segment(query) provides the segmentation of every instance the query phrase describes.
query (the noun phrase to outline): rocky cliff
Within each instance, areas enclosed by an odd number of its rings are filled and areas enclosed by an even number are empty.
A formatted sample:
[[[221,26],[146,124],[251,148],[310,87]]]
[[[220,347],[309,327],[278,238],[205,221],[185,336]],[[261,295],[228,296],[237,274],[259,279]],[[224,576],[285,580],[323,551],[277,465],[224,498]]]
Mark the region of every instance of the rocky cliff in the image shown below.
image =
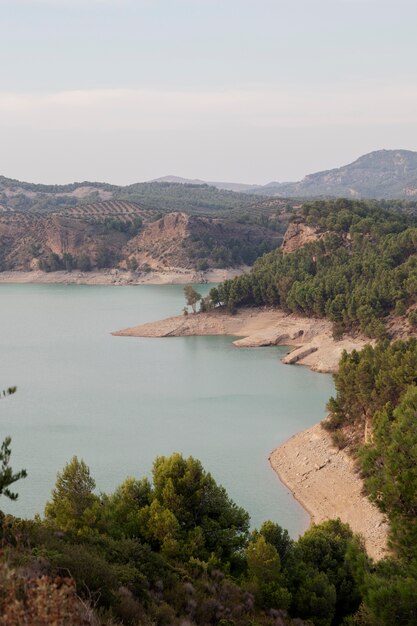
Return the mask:
[[[15,270],[42,269],[49,271],[61,269],[115,267],[141,270],[176,268],[192,269],[225,268],[252,264],[259,255],[280,245],[283,236],[271,228],[254,224],[242,224],[232,219],[200,217],[182,212],[172,212],[159,218],[155,210],[146,209],[135,203],[116,201],[105,201],[75,207],[47,215],[6,210],[0,211],[0,270]]]
[[[283,253],[289,253],[294,252],[308,243],[316,241],[322,236],[315,227],[303,223],[293,222],[289,224],[283,240],[282,247]]]

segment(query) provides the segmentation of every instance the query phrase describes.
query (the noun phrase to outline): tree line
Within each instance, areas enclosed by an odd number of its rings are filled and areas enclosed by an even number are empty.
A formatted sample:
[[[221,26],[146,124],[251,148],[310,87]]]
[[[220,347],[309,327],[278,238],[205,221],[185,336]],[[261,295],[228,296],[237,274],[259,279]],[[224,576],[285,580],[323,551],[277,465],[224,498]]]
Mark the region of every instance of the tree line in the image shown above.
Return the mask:
[[[23,625],[35,614],[39,626],[51,624],[42,599],[46,589],[49,595],[48,611],[55,611],[54,600],[60,605],[62,614],[68,610],[72,619],[58,624],[154,625],[245,626],[252,623],[261,626],[297,626],[342,624],[346,618],[359,610],[363,598],[362,583],[355,573],[362,566],[371,567],[360,540],[341,521],[330,521],[312,528],[295,542],[277,523],[265,522],[259,530],[250,531],[248,514],[231,500],[223,487],[219,486],[198,460],[175,453],[169,457],[158,457],[153,464],[152,480],[128,478],[111,494],[95,494],[95,482],[87,465],[75,456],[59,474],[42,519],[22,520],[8,516],[0,515],[0,537],[7,557],[0,560],[0,569],[7,573],[0,583],[0,624]],[[93,601],[96,622],[79,619],[80,603],[87,605]],[[57,592],[63,587],[65,591],[65,603]],[[21,614],[21,621],[16,621],[17,608]],[[41,576],[44,587],[38,588]],[[19,569],[24,562],[24,575]]]
[[[316,227],[320,236],[318,240],[307,244],[293,253],[285,254],[280,248],[256,260],[252,272],[222,283],[211,291],[212,302],[217,305],[224,305],[232,311],[241,306],[279,306],[288,311],[304,315],[330,318],[333,323],[335,336],[339,336],[348,330],[359,329],[369,337],[383,337],[385,333],[384,318],[391,312],[402,315],[416,302],[417,286],[417,217],[383,209],[379,204],[340,199],[335,201],[306,203],[302,208],[301,219],[307,223]]]
[[[379,342],[375,347],[367,346],[359,352],[344,353],[335,376],[336,394],[328,403],[329,416],[323,425],[332,432],[336,444],[342,447],[348,447],[357,460],[369,497],[388,518],[390,526],[389,541],[393,556],[381,562],[376,569],[366,596],[379,604],[377,624],[408,624],[417,623],[417,603],[415,591],[417,584],[417,338],[410,338],[405,341],[390,342],[386,340]]]

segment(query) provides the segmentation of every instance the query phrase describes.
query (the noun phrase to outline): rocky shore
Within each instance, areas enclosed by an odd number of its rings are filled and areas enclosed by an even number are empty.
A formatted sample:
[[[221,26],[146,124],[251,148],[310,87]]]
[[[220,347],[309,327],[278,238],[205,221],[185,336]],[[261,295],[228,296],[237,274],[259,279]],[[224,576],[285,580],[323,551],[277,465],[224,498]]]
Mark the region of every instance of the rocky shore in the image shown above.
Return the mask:
[[[230,269],[215,269],[202,272],[190,269],[178,268],[145,272],[136,272],[118,269],[107,269],[98,271],[82,272],[78,270],[68,271],[44,272],[39,270],[27,271],[10,271],[0,272],[0,283],[15,284],[75,284],[98,285],[130,285],[153,284],[158,285],[181,284],[217,283],[241,274],[251,268],[242,267]]]
[[[292,314],[287,314],[278,309],[254,309],[248,308],[239,310],[236,315],[231,315],[222,310],[217,309],[211,312],[176,316],[154,322],[113,332],[115,336],[145,337],[194,336],[227,335],[241,337],[233,342],[236,347],[256,347],[276,345],[292,346],[294,348],[283,359],[284,363],[306,365],[316,372],[335,372],[343,350],[361,349],[368,341],[362,337],[345,337],[340,340],[335,340],[332,335],[331,323],[327,320],[303,317]]]
[[[310,515],[312,523],[319,523],[331,518],[340,518],[343,522],[348,523],[354,532],[362,535],[368,554],[377,561],[387,555],[388,525],[383,515],[369,500],[363,493],[363,483],[355,468],[354,461],[347,453],[334,447],[329,433],[319,424],[297,434],[272,452],[269,459],[272,467],[276,472],[281,480]]]

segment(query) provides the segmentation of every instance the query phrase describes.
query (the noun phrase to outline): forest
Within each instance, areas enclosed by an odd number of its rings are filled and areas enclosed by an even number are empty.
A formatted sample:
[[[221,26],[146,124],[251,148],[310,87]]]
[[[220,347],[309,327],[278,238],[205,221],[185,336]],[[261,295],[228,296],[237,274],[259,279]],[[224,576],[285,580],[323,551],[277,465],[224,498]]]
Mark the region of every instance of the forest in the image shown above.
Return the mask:
[[[372,614],[372,599],[365,605],[366,586],[373,576],[374,567],[366,555],[360,540],[341,521],[333,520],[311,528],[297,541],[291,540],[287,532],[274,522],[265,522],[259,530],[250,531],[248,514],[234,503],[196,459],[175,455],[155,459],[151,480],[128,478],[111,494],[96,494],[94,480],[87,465],[75,457],[60,472],[42,518],[23,520],[1,514],[0,533],[2,548],[0,563],[0,624],[10,626],[33,624],[40,626],[97,624],[112,626],[127,624],[144,626],[159,625],[284,626],[351,624],[352,615]],[[22,478],[26,474],[4,474],[4,453],[0,495],[16,497],[4,487]]]
[[[291,254],[279,249],[265,255],[256,261],[251,272],[223,283],[210,291],[214,305],[224,305],[233,311],[242,306],[279,306],[288,311],[309,316],[326,317],[333,322],[335,336],[339,337],[345,332],[358,330],[371,338],[383,338],[386,334],[386,319],[389,314],[402,315],[410,312],[410,323],[415,324],[413,307],[417,292],[417,219],[413,213],[405,210],[398,205],[389,209],[383,207],[390,203],[366,202],[340,199],[333,201],[319,201],[304,204],[300,214],[292,218],[315,227],[318,240],[308,243]]]

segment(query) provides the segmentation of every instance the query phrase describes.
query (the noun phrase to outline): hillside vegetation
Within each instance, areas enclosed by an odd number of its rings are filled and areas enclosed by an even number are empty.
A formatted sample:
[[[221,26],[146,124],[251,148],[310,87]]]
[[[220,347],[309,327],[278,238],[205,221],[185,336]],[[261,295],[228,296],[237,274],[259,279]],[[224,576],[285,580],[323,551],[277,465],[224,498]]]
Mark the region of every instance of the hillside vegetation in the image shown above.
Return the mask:
[[[280,209],[287,204],[285,200],[277,199],[264,200],[252,195],[219,189],[207,184],[182,184],[167,182],[154,182],[138,183],[126,186],[116,186],[105,183],[89,182],[73,183],[65,185],[48,185],[28,183],[0,176],[0,208],[25,212],[45,214],[64,211],[73,207],[105,200],[119,200],[141,204],[143,208],[164,213],[175,211],[184,211],[191,214],[210,215],[240,215],[245,212],[267,214]]]
[[[9,211],[0,212],[0,271],[41,269],[48,272],[78,269],[84,271],[105,268],[120,268],[140,271],[161,270],[172,268],[204,270],[211,268],[225,268],[252,264],[257,257],[280,245],[287,218],[279,213],[278,218],[259,219],[256,215],[247,219],[243,213],[238,220],[228,218],[195,216],[180,212],[163,214],[135,203],[122,200],[108,200],[89,204],[85,204],[47,215]]]
[[[276,250],[258,259],[250,273],[225,282],[212,292],[212,301],[226,305],[231,310],[244,305],[262,305],[280,306],[286,310],[309,316],[328,317],[333,323],[336,337],[347,331],[359,330],[370,337],[382,337],[386,334],[385,321],[390,312],[402,316],[409,310],[409,330],[415,323],[414,307],[417,296],[417,218],[403,212],[388,210],[379,204],[339,199],[335,201],[319,201],[303,205],[300,216],[294,219],[309,227],[315,236],[306,244],[290,253],[282,249]]]
[[[335,442],[338,446],[347,448],[357,459],[369,497],[387,516],[390,523],[390,542],[394,558],[380,562],[366,595],[374,601],[378,619],[363,624],[417,624],[417,607],[415,590],[417,583],[417,338],[410,338],[405,341],[390,342],[386,339],[374,347],[368,345],[361,351],[343,355],[335,380],[337,395],[328,402],[330,415],[323,425],[331,431]]]
[[[25,521],[1,515],[0,534],[3,550],[0,560],[0,625],[19,626],[30,623],[38,626],[96,624],[106,625],[167,626],[246,626],[253,623],[262,626],[329,626],[338,624],[359,609],[363,595],[362,584],[356,574],[357,567],[371,566],[358,538],[354,537],[348,527],[337,521],[328,522],[310,530],[295,543],[276,523],[265,522],[259,530],[249,532],[249,515],[234,503],[197,460],[176,454],[155,459],[151,480],[129,478],[111,494],[94,494],[95,482],[84,462],[74,457],[59,474],[43,519]]]

